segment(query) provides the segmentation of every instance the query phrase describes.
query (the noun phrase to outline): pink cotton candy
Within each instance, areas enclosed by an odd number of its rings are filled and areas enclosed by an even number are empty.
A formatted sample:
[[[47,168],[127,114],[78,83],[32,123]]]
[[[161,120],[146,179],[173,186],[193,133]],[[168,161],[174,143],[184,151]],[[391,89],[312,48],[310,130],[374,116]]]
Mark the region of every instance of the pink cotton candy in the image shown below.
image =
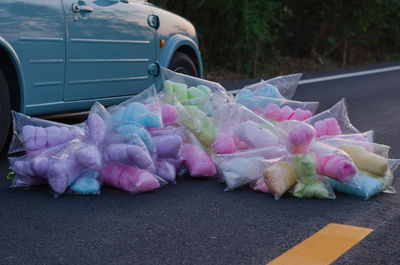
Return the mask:
[[[291,119],[291,117],[292,117],[294,113],[293,109],[288,106],[283,106],[285,107],[281,108],[280,113],[281,111],[281,116],[280,121],[283,121]]]
[[[103,179],[105,183],[111,186],[134,194],[146,192],[160,188],[160,182],[155,178],[153,174],[148,171],[134,167],[117,163],[114,164],[105,164],[101,172],[101,179]]]
[[[239,150],[247,150],[251,148],[252,147],[243,141],[239,141]]]
[[[329,118],[319,121],[317,121],[314,125],[314,127],[317,133],[317,137],[323,136],[326,135],[341,135],[342,133],[339,125],[336,119],[332,117],[333,118]]]
[[[325,154],[321,153],[315,155],[316,159],[317,173],[322,174],[341,181],[345,181],[349,180],[354,177],[357,173],[357,169],[353,162],[349,160],[344,157],[331,154]]]
[[[233,153],[237,151],[239,146],[239,139],[232,133],[234,132],[228,132],[222,131],[217,134],[217,135],[213,144],[212,145],[213,150],[218,154],[229,154]]]
[[[162,121],[164,125],[168,125],[173,123],[177,120],[178,116],[178,113],[176,109],[172,106],[168,104],[165,104],[161,106],[162,120]]]
[[[265,193],[271,193],[271,192],[269,188],[266,184],[264,180],[264,178],[261,178],[257,179],[257,180],[255,184],[252,188],[253,188],[253,190]]]
[[[296,108],[291,118],[290,119],[292,120],[303,121],[311,117],[312,115],[312,113],[308,110],[303,110],[299,108]]]
[[[281,110],[280,110],[279,106],[273,103],[271,103],[267,105],[264,112],[266,117],[267,118],[276,121],[280,121],[282,116],[281,114]]]
[[[300,124],[294,127],[290,132],[288,136],[287,143],[287,148],[290,153],[294,154],[305,153],[307,150],[310,143],[314,137],[315,133],[312,127],[306,124],[302,123],[300,123]]]
[[[185,144],[182,149],[182,155],[185,165],[189,170],[190,175],[192,176],[207,177],[211,177],[216,175],[217,171],[214,163],[209,155],[201,148],[191,144]]]

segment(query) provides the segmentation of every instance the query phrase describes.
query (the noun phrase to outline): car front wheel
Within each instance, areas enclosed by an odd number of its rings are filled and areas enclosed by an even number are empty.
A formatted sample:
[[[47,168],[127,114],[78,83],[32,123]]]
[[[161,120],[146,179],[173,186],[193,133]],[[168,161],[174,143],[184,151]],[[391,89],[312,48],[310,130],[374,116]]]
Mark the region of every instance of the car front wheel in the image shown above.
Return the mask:
[[[9,91],[8,85],[4,75],[2,71],[0,69],[0,152],[2,151],[8,135],[11,118],[11,109]]]
[[[176,52],[173,57],[170,63],[169,68],[171,70],[180,73],[196,77],[198,77],[198,72],[195,64],[191,58],[186,54],[181,52]]]

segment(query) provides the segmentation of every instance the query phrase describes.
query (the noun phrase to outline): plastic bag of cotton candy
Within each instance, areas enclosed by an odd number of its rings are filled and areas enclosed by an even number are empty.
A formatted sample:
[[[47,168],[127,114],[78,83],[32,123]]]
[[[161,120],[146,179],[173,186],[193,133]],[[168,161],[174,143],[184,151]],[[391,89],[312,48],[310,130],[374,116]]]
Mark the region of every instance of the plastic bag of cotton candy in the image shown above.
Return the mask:
[[[216,163],[221,180],[226,183],[226,187],[225,191],[229,191],[245,185],[250,184],[253,189],[269,194],[269,190],[262,181],[263,179],[263,170],[269,166],[273,165],[277,160],[275,159],[286,155],[286,151],[284,148],[276,147],[268,147],[254,150],[242,151],[231,154],[213,155],[213,158]],[[261,166],[259,162],[263,162]]]
[[[271,121],[277,122],[287,120],[297,120],[302,121],[307,119],[314,115],[318,108],[319,104],[318,102],[302,102],[290,100],[294,94],[299,80],[301,78],[301,74],[295,74],[275,78],[244,87],[236,96],[235,100],[261,116]]]
[[[13,121],[13,137],[9,149],[9,154],[12,154],[20,152],[26,152],[27,154],[34,155],[44,150],[70,141],[80,137],[84,134],[83,130],[76,126],[59,123],[45,120],[37,118],[33,118],[23,114],[12,111]]]
[[[95,103],[91,109],[88,119],[85,124],[85,130],[83,135],[66,143],[52,147],[46,149],[33,155],[29,154],[21,157],[9,157],[10,167],[15,173],[12,187],[25,187],[48,183],[55,196],[58,196],[68,191],[77,194],[100,194],[100,187],[99,174],[103,166],[102,145],[110,131],[110,118],[107,112],[101,104]]]
[[[316,111],[319,105],[319,102],[302,102],[290,100],[294,95],[298,82],[301,77],[301,73],[292,75],[281,76],[244,87],[236,96],[235,101],[254,111],[263,117],[272,121],[295,120],[302,121],[311,117]]]
[[[305,154],[309,153],[312,154],[316,165],[316,171],[318,175],[326,175],[340,182],[346,183],[355,187],[359,187],[359,183],[354,178],[357,173],[357,168],[349,155],[348,155],[342,150],[334,146],[331,146],[317,140],[315,129],[310,125],[304,122],[294,121],[285,121],[276,125],[281,140],[285,145],[288,152],[293,155]]]
[[[232,101],[232,97],[220,84],[206,80],[174,72],[162,67],[161,70],[163,81],[163,87],[162,92],[165,102],[172,104],[174,101],[178,101],[183,105],[185,109],[192,117],[195,116],[204,115],[198,112],[200,111],[209,117],[213,115],[213,106],[219,105],[222,103]]]
[[[394,193],[394,189],[391,186],[394,171],[396,170],[399,164],[399,160],[389,159],[389,151],[390,147],[385,145],[373,143],[366,140],[361,141],[352,139],[346,139],[339,137],[325,137],[319,140],[320,142],[340,149],[350,156],[356,166],[357,172],[354,178],[347,182],[341,182],[331,178],[327,178],[335,190],[360,197],[364,199],[367,199],[383,191]]]
[[[245,107],[239,104],[234,103],[230,103],[219,106],[213,118],[215,130],[215,137],[211,146],[213,150],[218,154],[227,154],[234,153],[241,150],[255,149],[275,146],[279,146],[279,139],[273,124],[267,121]]]
[[[348,116],[346,105],[344,98],[337,103],[329,109],[318,114],[304,121],[310,124],[315,128],[316,132],[316,137],[318,138],[322,136],[332,136],[346,134],[360,134],[359,130],[352,125]]]
[[[135,134],[139,136],[146,146],[149,152],[152,150],[152,143],[151,136],[147,129],[148,128],[159,128],[163,127],[163,118],[165,119],[164,122],[168,124],[170,121],[175,119],[177,115],[175,110],[172,106],[168,107],[169,115],[171,116],[162,116],[162,107],[158,98],[154,84],[141,93],[118,105],[113,106],[107,109],[111,115],[112,125],[112,132],[116,134],[127,135]]]
[[[136,194],[151,191],[159,188],[167,183],[167,182],[158,176],[156,171],[158,166],[139,136],[134,134],[130,135],[119,135],[115,134],[108,137],[104,146],[104,162],[100,172],[99,179],[109,186],[126,191],[132,194]]]
[[[188,173],[193,177],[200,177],[211,178],[216,177],[217,171],[215,164],[210,155],[199,141],[194,134],[192,134],[189,130],[185,130],[183,137],[183,145],[181,151],[183,161],[183,165],[187,168]]]

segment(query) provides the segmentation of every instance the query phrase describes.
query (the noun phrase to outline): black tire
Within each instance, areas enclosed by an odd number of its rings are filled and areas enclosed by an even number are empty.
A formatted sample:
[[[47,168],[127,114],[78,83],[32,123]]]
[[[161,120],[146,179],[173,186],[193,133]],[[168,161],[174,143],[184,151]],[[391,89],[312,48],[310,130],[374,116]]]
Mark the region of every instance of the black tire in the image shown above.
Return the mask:
[[[169,68],[171,70],[180,73],[196,77],[200,76],[198,74],[198,72],[196,66],[192,59],[186,54],[182,52],[176,52],[173,57],[170,63]]]
[[[7,139],[9,132],[11,117],[11,108],[10,99],[9,88],[5,77],[2,71],[0,69],[0,154],[3,149],[3,148],[7,140]]]

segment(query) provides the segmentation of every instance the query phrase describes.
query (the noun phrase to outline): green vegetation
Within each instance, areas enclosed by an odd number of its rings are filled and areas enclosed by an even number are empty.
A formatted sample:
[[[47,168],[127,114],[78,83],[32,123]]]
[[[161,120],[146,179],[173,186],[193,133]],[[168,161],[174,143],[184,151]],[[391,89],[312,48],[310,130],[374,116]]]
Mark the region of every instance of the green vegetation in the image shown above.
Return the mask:
[[[206,73],[209,77],[225,75],[231,73],[238,77],[255,76],[269,74],[273,75],[290,72],[306,71],[354,65],[400,59],[400,0],[335,0],[327,1],[305,0],[206,0],[183,0],[179,1],[163,0],[153,0],[152,3],[183,16],[191,21],[197,28]]]

